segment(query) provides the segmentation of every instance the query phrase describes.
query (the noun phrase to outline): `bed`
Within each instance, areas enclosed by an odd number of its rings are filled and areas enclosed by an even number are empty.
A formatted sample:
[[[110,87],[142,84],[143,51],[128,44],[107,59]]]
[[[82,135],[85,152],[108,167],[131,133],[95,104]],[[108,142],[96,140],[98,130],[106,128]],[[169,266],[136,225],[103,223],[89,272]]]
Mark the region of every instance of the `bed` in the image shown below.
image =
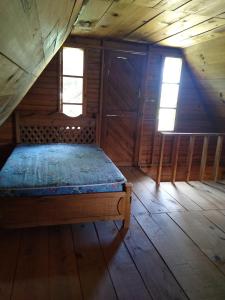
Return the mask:
[[[131,194],[132,186],[126,180],[119,170],[106,155],[102,149],[96,145],[98,143],[97,134],[98,130],[95,118],[70,118],[62,114],[40,115],[31,114],[21,115],[16,114],[16,129],[17,145],[11,154],[0,172],[0,227],[13,227],[13,228],[86,222],[101,220],[122,220],[125,228],[129,228]]]

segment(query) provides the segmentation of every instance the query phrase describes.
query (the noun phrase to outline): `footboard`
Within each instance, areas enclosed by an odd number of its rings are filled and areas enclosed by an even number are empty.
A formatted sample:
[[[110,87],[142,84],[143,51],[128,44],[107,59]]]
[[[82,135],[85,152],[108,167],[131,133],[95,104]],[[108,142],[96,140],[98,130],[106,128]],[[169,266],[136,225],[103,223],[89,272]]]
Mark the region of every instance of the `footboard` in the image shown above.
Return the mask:
[[[100,193],[73,195],[47,196],[39,197],[15,197],[1,198],[0,205],[0,226],[7,228],[21,228],[39,226],[65,224],[70,224],[84,222],[90,222],[100,220],[123,220],[125,229],[129,227],[130,215],[130,205],[132,184],[126,183],[124,192]]]

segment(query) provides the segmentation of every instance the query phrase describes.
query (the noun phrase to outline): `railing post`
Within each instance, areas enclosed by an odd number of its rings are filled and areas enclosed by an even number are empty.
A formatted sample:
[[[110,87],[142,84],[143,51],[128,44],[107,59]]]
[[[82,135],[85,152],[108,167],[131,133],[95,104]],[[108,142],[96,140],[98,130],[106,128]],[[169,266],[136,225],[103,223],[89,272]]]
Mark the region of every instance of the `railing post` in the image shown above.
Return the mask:
[[[164,145],[165,147],[165,135],[162,134],[161,142],[160,151],[159,162],[158,166],[157,175],[156,181],[157,185],[159,185],[161,180],[162,167],[163,163]]]
[[[206,170],[208,157],[210,137],[214,137],[217,138],[216,147],[214,157],[214,161],[211,176],[215,182],[218,180],[220,168],[220,164],[225,133],[207,132],[204,133],[200,132],[189,133],[187,132],[161,132],[161,136],[159,150],[159,157],[157,169],[156,173],[156,182],[159,186],[161,180],[163,167],[163,160],[165,149],[166,137],[169,136],[172,138],[173,147],[172,147],[171,170],[170,180],[173,184],[177,178],[177,173],[178,165],[180,154],[180,144],[184,135],[189,141],[187,157],[186,164],[186,174],[183,180],[189,181],[191,177],[191,172],[193,165],[194,150],[196,145],[196,137],[201,137],[201,142],[203,137],[202,150],[200,145],[197,150],[202,152],[201,153],[199,176],[198,180],[203,181],[206,176]],[[199,160],[198,165],[199,167]]]
[[[223,142],[223,136],[218,136],[217,138],[217,142],[215,154],[213,170],[213,177],[214,181],[217,181],[218,177],[220,162],[221,155]]]
[[[188,182],[190,179],[191,170],[192,166],[193,156],[194,150],[195,140],[195,136],[190,136],[189,143],[188,157],[187,162],[187,172],[186,181]]]
[[[175,145],[173,150],[172,167],[172,180],[170,180],[174,183],[176,180],[177,167],[178,161],[179,152],[180,140],[181,137],[178,135],[179,136],[175,136]]]
[[[208,144],[209,140],[209,136],[204,136],[203,146],[202,151],[201,161],[200,172],[200,181],[203,181],[204,179],[206,164],[207,160]]]

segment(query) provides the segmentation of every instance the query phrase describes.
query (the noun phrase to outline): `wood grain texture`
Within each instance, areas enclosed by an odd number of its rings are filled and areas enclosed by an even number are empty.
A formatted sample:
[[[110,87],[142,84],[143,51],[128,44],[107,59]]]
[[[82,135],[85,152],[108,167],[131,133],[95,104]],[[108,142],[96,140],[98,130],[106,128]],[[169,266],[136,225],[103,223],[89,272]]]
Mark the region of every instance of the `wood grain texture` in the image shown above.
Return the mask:
[[[142,275],[143,280],[150,293],[154,299],[174,299],[187,299],[182,289],[180,288],[175,279],[170,272],[167,266],[161,259],[158,253],[155,248],[151,242],[146,236],[143,231],[137,223],[136,219],[132,218],[130,230],[124,235],[124,242],[127,248],[139,271]],[[158,283],[164,281],[167,283],[163,287],[159,287]],[[171,290],[171,285],[173,287]],[[119,227],[117,223],[118,229]]]
[[[74,247],[77,259],[80,277],[81,285],[83,293],[83,299],[91,299],[102,300],[106,299],[112,300],[117,299],[113,284],[111,280],[109,272],[106,269],[106,264],[104,260],[99,242],[98,237],[94,224],[90,223],[91,224],[81,224],[72,226],[72,229],[74,241]]]
[[[107,265],[119,299],[131,299],[129,298],[138,299],[152,299],[138,271],[134,265],[132,260],[129,254],[128,254],[125,246],[115,224],[111,222],[104,224],[99,222],[95,224],[99,235],[99,239]],[[132,283],[135,282],[135,285]]]
[[[21,243],[16,272],[15,277],[15,281],[12,294],[11,299],[18,300],[22,299],[27,300],[32,296],[33,299],[39,299],[48,300],[48,278],[47,274],[48,270],[48,234],[45,228],[40,229],[27,229],[22,232]]]
[[[14,283],[14,279],[17,266],[18,256],[20,250],[20,246],[21,234],[19,231],[10,232],[1,230],[3,231],[0,231],[0,256],[1,254],[0,266],[1,270],[0,275],[0,299],[8,300],[11,299],[11,291]]]
[[[213,263],[209,262],[203,253],[199,249],[171,219],[168,215],[164,214],[150,216],[146,214],[141,216],[137,216],[137,220],[151,240],[175,275],[178,281],[183,287],[189,298],[194,299],[222,299],[225,295],[225,287],[223,283],[223,276],[222,274]]]
[[[0,8],[1,15],[0,20],[1,29],[0,32],[0,57],[1,67],[0,86],[4,86],[0,93],[1,100],[0,117],[0,124],[2,124],[19,103],[54,55],[65,40],[70,32],[72,25],[76,19],[82,5],[82,1],[58,1],[54,3],[50,1],[14,1],[1,1]]]
[[[7,228],[22,228],[42,226],[64,224],[69,224],[94,221],[99,220],[123,220],[125,229],[129,227],[130,215],[130,205],[132,184],[126,183],[124,188],[124,192],[92,193],[86,194],[49,196],[39,197],[3,197],[1,203],[1,212],[0,227]]]
[[[225,123],[225,96],[224,84],[225,74],[225,63],[224,56],[225,46],[224,37],[216,37],[212,42],[208,41],[203,41],[197,45],[187,48],[184,53],[187,60],[194,75],[195,75],[198,82],[199,90],[205,99],[208,108],[213,118],[215,125],[219,131],[223,132]]]
[[[208,0],[204,1],[195,0],[151,1],[133,1],[129,0],[113,1],[101,1],[97,0],[94,5],[90,0],[81,12],[71,34],[92,37],[117,38],[135,41],[144,41],[153,44],[157,44],[184,48],[205,41],[215,38],[215,36],[224,35],[224,27],[225,23],[224,14],[224,3],[220,0],[213,1]]]
[[[201,213],[191,212],[187,212],[183,213],[178,214],[174,213],[170,213],[170,216],[181,228],[200,248],[219,269],[225,274],[225,268],[224,264],[225,258],[225,246],[224,241],[225,237],[225,233],[211,224],[211,222],[204,217]]]
[[[162,73],[163,56],[181,56],[180,52],[174,49],[162,48],[153,48],[149,47],[149,58],[148,69],[146,77],[146,87],[144,97],[144,106],[142,120],[141,146],[139,156],[139,165],[142,167],[146,167],[146,171],[156,179],[156,169],[158,165],[160,152],[160,137],[157,133],[157,123],[158,103],[160,96],[160,81]],[[213,125],[205,107],[205,104],[200,94],[192,73],[190,72],[188,64],[184,61],[182,69],[181,80],[177,110],[177,114],[175,128],[176,131],[185,132],[189,131],[194,132],[200,131],[205,132],[206,130],[210,131],[214,130]],[[177,180],[185,180],[187,173],[185,167],[187,158],[188,140],[183,137],[180,144],[179,156],[177,168]],[[170,166],[169,172],[167,168],[163,168],[162,173],[162,180],[170,180],[172,168],[171,167],[173,144],[171,139],[168,138],[165,147],[164,164]],[[199,163],[201,154],[199,146],[200,141],[197,138],[194,153],[193,168],[190,174],[191,178],[195,179],[199,175],[199,171],[196,167]],[[210,155],[214,154],[214,150],[210,149]]]
[[[143,73],[144,60],[142,56],[128,53],[124,53],[117,51],[105,51],[104,58],[105,59],[104,64],[103,91],[102,124],[102,133],[101,144],[106,153],[113,161],[119,165],[133,165],[135,162],[135,151],[138,122],[139,102],[141,98],[141,92]]]
[[[40,114],[22,114],[17,111],[15,115],[16,135],[16,139],[17,143],[32,144],[64,143],[85,144],[93,144],[97,143],[97,122],[95,118],[89,118],[82,115],[74,118],[69,117],[61,113]]]
[[[188,199],[185,211],[174,211],[170,213],[149,211],[141,202],[142,194],[147,188],[145,184],[155,187],[154,181],[136,169],[132,168],[125,168],[128,179],[138,172],[133,190],[138,196],[133,196],[131,225],[128,231],[121,229],[121,221],[111,222],[103,222],[10,230],[0,230],[0,252],[1,256],[0,289],[0,300],[16,299],[20,300],[41,299],[63,300],[72,298],[88,300],[101,299],[119,299],[128,300],[132,299],[175,300],[180,299],[201,300],[223,300],[225,296],[224,252],[225,219],[225,210],[217,208],[194,211],[196,207],[190,204],[196,202],[196,206],[200,207],[202,194],[208,195],[208,185],[200,183],[202,187],[199,199],[190,193]],[[179,197],[185,194],[186,182],[172,197],[178,201]],[[171,198],[171,190],[162,186],[169,185],[175,187],[170,183],[161,185],[164,190],[164,198]],[[213,181],[211,194],[216,197],[218,192],[224,195]],[[163,201],[160,197],[158,203]]]
[[[77,259],[74,252],[74,248],[71,230],[70,226],[56,226],[48,229],[48,242],[49,248],[48,252],[49,258],[49,289],[50,299],[59,300],[64,298],[67,299],[82,299],[82,294],[80,286],[80,282],[77,265]]]
[[[85,75],[86,79],[85,100],[86,117],[96,118],[100,109],[100,91],[104,76],[104,68],[101,68],[101,53],[104,51],[114,51],[120,56],[134,56],[134,52],[145,61],[144,54],[148,54],[148,60],[147,69],[144,75],[138,75],[144,82],[143,90],[140,97],[135,97],[133,115],[125,113],[119,121],[117,117],[109,118],[110,127],[108,149],[109,153],[114,152],[123,164],[130,165],[137,163],[142,167],[151,167],[150,174],[154,175],[155,169],[159,156],[159,138],[155,135],[157,119],[157,110],[160,88],[159,84],[161,75],[163,61],[162,57],[167,56],[180,56],[183,54],[177,49],[152,46],[148,49],[146,45],[134,43],[111,41],[103,41],[99,39],[82,38],[76,36],[68,39],[65,45],[78,46],[85,49]],[[192,73],[190,73],[188,65],[184,62],[177,111],[176,130],[197,132],[202,131],[209,131],[213,130],[214,122],[213,125],[208,114]],[[29,113],[31,112],[38,113],[52,113],[57,111],[59,106],[59,87],[58,83],[59,71],[59,55],[57,54],[44,71],[19,105],[16,110]],[[0,144],[11,144],[15,143],[15,135],[12,116],[0,127]],[[187,153],[188,141],[182,141],[180,147],[177,174],[177,179],[184,179],[186,175],[185,162]],[[194,154],[193,167],[190,179],[195,179],[198,173],[200,150],[198,141],[197,140]],[[165,164],[170,163],[172,156],[172,144],[170,140],[165,148]],[[170,179],[171,170],[167,171],[167,166],[162,173],[162,178],[167,180]],[[138,149],[134,151],[135,145],[140,135],[138,159],[136,154]],[[10,88],[5,84],[2,88],[8,93]],[[142,124],[141,129],[137,123],[142,117]],[[138,111],[139,102],[143,108],[142,112]],[[122,150],[118,148],[118,135],[119,137],[119,144],[122,144]],[[142,8],[146,9],[147,6],[142,4]],[[142,131],[137,133],[137,127]],[[115,91],[112,98],[115,99]],[[210,153],[215,150],[209,149]],[[136,77],[129,81],[134,81]],[[103,132],[105,127],[102,126]]]

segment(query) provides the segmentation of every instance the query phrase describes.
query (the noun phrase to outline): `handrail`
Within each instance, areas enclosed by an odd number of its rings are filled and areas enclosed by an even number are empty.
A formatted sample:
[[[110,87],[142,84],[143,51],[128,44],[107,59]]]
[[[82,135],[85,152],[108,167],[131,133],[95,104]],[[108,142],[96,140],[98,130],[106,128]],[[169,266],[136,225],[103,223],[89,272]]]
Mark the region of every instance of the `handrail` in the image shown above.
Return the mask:
[[[214,181],[217,181],[219,173],[221,155],[225,133],[201,132],[194,133],[178,132],[160,132],[161,138],[160,153],[158,166],[157,173],[156,182],[159,186],[161,179],[163,164],[163,160],[166,138],[166,137],[171,136],[175,138],[175,145],[173,149],[172,158],[172,167],[171,182],[176,182],[176,176],[178,163],[179,153],[179,149],[182,137],[189,137],[189,142],[187,160],[187,170],[186,181],[188,182],[190,179],[193,157],[195,143],[196,137],[201,136],[203,137],[203,144],[201,156],[200,170],[199,175],[199,180],[203,181],[204,179],[206,167],[208,148],[210,137],[217,137],[216,150],[215,150],[213,170],[213,177]]]
[[[188,135],[195,136],[216,136],[220,135],[221,136],[225,136],[225,133],[212,133],[214,132],[206,133],[198,133],[200,132],[194,133],[178,132],[160,132],[161,135],[176,136],[178,135],[183,136],[190,136]]]

